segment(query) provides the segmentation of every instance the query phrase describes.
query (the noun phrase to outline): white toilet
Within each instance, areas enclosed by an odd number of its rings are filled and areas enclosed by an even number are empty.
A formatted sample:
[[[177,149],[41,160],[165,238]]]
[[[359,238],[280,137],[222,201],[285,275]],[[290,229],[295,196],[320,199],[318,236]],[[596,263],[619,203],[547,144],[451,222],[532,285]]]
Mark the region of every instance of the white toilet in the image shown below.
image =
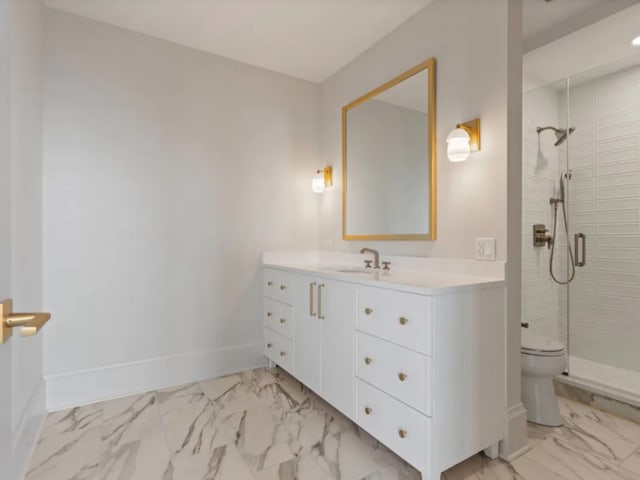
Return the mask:
[[[526,328],[522,328],[521,343],[522,395],[522,400],[527,412],[528,421],[547,426],[562,426],[562,421],[553,384],[553,377],[565,371],[567,364],[565,346],[559,341],[531,332]]]

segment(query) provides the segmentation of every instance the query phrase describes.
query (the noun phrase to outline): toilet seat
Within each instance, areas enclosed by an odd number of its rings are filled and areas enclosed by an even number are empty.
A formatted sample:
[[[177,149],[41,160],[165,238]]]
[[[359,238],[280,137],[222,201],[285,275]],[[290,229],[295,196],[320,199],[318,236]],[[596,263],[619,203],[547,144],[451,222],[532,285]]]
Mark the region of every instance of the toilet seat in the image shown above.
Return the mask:
[[[522,329],[521,340],[521,353],[529,355],[550,357],[563,356],[565,353],[565,346],[560,342],[552,338],[541,335],[528,331],[528,329]]]

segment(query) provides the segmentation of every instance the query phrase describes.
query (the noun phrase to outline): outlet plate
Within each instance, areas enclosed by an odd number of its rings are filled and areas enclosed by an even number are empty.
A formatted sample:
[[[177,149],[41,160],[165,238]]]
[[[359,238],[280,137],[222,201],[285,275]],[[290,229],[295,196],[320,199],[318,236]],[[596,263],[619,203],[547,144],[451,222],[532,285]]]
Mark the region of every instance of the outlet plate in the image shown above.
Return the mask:
[[[496,238],[475,238],[475,257],[477,260],[490,261],[496,261]]]

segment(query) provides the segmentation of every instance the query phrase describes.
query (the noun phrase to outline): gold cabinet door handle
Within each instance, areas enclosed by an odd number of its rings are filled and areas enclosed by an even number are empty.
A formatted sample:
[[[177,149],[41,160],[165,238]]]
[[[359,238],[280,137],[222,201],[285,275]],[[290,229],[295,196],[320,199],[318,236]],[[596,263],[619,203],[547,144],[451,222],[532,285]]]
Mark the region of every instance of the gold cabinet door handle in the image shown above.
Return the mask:
[[[286,287],[285,285],[280,285],[280,290],[283,291],[287,288]]]
[[[406,325],[408,323],[408,319],[404,317],[400,317],[399,319],[399,323],[402,325]]]
[[[267,317],[271,317],[273,315],[272,312],[267,312]]]
[[[370,407],[366,407],[365,406],[364,411],[366,415],[370,415],[372,413],[372,409]]]
[[[374,312],[373,311],[372,309],[367,307],[366,309],[365,307],[365,313],[366,315],[370,315]]]
[[[281,324],[285,324],[286,322],[287,321],[283,318],[281,318],[280,321]]]
[[[365,357],[364,360],[365,364],[370,365],[373,361],[374,360],[370,357]]]
[[[273,286],[273,282],[272,281],[268,281],[267,284],[268,287]]]
[[[316,316],[316,315],[313,308],[314,300],[313,296],[314,294],[314,289],[316,285],[316,282],[311,282],[309,285],[309,315],[312,317]]]
[[[399,380],[402,382],[406,381],[407,375],[403,373],[399,373],[398,376]]]
[[[322,284],[318,285],[318,318],[322,320],[326,318],[325,317],[322,312],[322,288],[325,287],[325,284]]]
[[[0,345],[11,337],[13,328],[20,327],[22,336],[30,336],[36,334],[48,321],[51,317],[50,313],[13,313],[13,306],[11,298],[0,303]]]
[[[271,343],[267,343],[267,348],[272,348],[273,344]]]
[[[407,435],[407,431],[401,428],[398,431],[400,438],[405,438]]]
[[[286,352],[282,351],[280,353],[281,358],[282,357],[286,356]]]

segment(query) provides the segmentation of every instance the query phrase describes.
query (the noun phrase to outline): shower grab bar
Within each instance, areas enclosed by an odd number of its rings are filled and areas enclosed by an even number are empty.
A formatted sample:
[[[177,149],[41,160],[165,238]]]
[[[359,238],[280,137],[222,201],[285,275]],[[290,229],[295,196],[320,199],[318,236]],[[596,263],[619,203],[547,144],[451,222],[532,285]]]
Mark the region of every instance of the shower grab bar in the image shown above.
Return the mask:
[[[586,265],[586,235],[583,233],[576,233],[574,236],[574,249],[576,256],[575,262],[575,266],[582,267]],[[581,256],[581,260],[578,260],[578,248],[581,239],[582,241]]]

